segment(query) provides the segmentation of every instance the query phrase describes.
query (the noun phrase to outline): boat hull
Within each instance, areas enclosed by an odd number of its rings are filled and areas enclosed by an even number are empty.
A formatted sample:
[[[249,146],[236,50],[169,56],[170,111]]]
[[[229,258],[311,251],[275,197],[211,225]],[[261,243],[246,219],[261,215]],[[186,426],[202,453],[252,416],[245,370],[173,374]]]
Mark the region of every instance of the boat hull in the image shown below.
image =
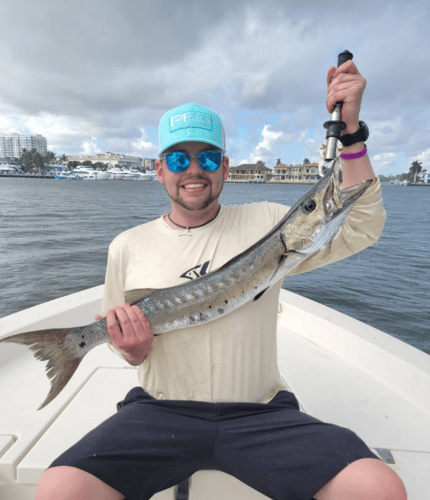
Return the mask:
[[[430,485],[430,390],[430,356],[380,331],[328,308],[282,289],[278,320],[278,362],[280,371],[289,389],[296,394],[302,410],[322,420],[353,429],[381,457],[394,457],[391,465],[405,482],[409,500],[421,500],[427,497]],[[52,460],[86,433],[115,412],[116,403],[137,383],[136,370],[110,351],[106,345],[95,348],[87,355],[68,385],[56,399],[40,412],[36,410],[50,386],[44,370],[44,364],[35,360],[26,347],[6,343],[0,349],[0,400],[5,411],[0,412],[0,499],[5,500],[33,500],[36,483]],[[50,302],[0,319],[0,336],[51,327],[78,326],[89,323],[100,310],[103,285]],[[227,499],[246,497],[257,500],[265,497],[230,476],[215,471],[202,471],[193,475],[191,483],[192,498]],[[156,495],[157,500],[172,499],[175,491],[171,488]]]
[[[76,176],[83,180],[108,180],[110,176],[110,174],[109,173],[105,171],[101,171],[90,168],[86,169],[77,167],[79,168],[74,169],[71,177]]]

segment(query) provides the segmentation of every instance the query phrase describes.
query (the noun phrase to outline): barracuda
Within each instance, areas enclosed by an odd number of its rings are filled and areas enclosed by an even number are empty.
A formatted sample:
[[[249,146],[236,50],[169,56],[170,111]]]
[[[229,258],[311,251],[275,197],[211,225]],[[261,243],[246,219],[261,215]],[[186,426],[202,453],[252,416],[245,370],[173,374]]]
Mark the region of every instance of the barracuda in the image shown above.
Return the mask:
[[[371,180],[346,189],[341,189],[340,159],[336,159],[330,171],[302,196],[275,227],[256,243],[218,269],[199,278],[178,286],[156,290],[137,290],[126,292],[126,302],[139,306],[147,317],[155,335],[210,322],[234,311],[246,303],[257,299],[272,285],[281,279],[304,260],[330,243],[347,217],[354,203],[369,187]],[[39,409],[44,407],[58,395],[73,375],[86,353],[96,346],[111,341],[105,325],[107,320],[103,319],[82,327],[42,330],[14,335],[0,340],[0,342],[10,342],[27,345],[34,353],[36,359],[47,361],[47,375],[51,381],[51,390]]]

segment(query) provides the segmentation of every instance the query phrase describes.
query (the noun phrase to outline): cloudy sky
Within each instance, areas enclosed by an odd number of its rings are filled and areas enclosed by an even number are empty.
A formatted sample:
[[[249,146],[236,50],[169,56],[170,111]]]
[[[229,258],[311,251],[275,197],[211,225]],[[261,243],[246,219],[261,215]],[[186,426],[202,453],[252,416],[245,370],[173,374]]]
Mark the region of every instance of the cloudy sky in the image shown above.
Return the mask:
[[[158,147],[157,127],[161,115],[170,108],[190,101],[211,107],[219,113],[226,129],[228,153],[233,165],[262,159],[271,168],[279,157],[285,163],[300,163],[305,157],[319,162],[319,147],[325,137],[323,122],[330,118],[325,108],[326,74],[329,67],[336,64],[338,53],[348,48],[354,55],[354,61],[367,82],[360,118],[368,123],[371,133],[367,145],[375,170],[384,175],[406,172],[412,161],[418,159],[430,170],[430,3],[426,0],[364,0],[358,1],[316,0],[98,0],[0,0],[2,19],[0,34],[0,132],[37,133],[47,136],[49,149],[59,154],[93,154],[107,151],[155,158]]]

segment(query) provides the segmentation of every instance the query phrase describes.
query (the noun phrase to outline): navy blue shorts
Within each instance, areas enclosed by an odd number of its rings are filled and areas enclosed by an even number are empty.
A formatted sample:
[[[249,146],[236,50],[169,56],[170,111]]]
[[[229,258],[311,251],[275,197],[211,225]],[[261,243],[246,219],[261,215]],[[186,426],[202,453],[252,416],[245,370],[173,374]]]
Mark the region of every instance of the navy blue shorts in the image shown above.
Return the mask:
[[[213,469],[226,472],[271,498],[278,500],[308,500],[349,463],[362,458],[377,458],[357,435],[347,429],[322,422],[299,411],[297,400],[292,393],[281,390],[269,404],[247,403],[212,403],[188,401],[158,401],[138,387],[129,392],[124,400],[118,404],[118,412],[89,433],[52,463],[50,467],[61,466],[73,466],[92,474],[117,490],[129,500],[149,499],[155,493],[180,483],[199,470]]]

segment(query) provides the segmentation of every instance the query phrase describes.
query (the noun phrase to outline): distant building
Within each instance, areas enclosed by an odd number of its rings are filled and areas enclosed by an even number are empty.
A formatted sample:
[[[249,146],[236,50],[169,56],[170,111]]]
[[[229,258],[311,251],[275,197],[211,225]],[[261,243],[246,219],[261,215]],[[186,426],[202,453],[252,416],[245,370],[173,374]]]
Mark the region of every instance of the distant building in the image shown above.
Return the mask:
[[[143,163],[145,170],[154,171],[155,169],[155,161],[157,160],[150,158],[144,158]]]
[[[430,172],[429,172],[425,171],[427,172],[422,173],[422,182],[424,182],[426,184],[430,184]]]
[[[232,182],[253,182],[276,183],[299,183],[304,184],[317,182],[319,178],[318,171],[318,164],[314,163],[306,165],[288,165],[281,163],[279,159],[277,165],[272,169],[266,167],[261,161],[254,164],[243,164],[235,167],[231,167],[227,181]]]
[[[276,182],[297,183],[315,183],[319,179],[318,172],[318,164],[314,163],[306,165],[288,165],[280,163],[274,167],[272,180]]]
[[[247,182],[251,183],[258,182],[265,182],[270,179],[272,173],[272,169],[268,168],[261,162],[257,162],[256,164],[244,164],[234,167],[230,167],[229,175],[227,181],[232,182]]]
[[[20,158],[22,154],[23,149],[30,151],[34,149],[43,156],[47,153],[47,142],[46,138],[39,134],[31,135],[22,135],[14,133],[0,133],[0,158]]]
[[[21,164],[17,161],[12,160],[8,160],[2,159],[4,160],[0,160],[0,175],[21,174],[25,173],[21,170]]]
[[[67,162],[76,161],[83,163],[85,161],[89,161],[93,164],[99,162],[109,164],[113,166],[117,166],[124,167],[131,169],[141,169],[143,165],[142,158],[133,156],[128,156],[120,154],[116,154],[109,152],[102,154],[98,154],[94,156],[80,155],[73,155],[67,156]]]

